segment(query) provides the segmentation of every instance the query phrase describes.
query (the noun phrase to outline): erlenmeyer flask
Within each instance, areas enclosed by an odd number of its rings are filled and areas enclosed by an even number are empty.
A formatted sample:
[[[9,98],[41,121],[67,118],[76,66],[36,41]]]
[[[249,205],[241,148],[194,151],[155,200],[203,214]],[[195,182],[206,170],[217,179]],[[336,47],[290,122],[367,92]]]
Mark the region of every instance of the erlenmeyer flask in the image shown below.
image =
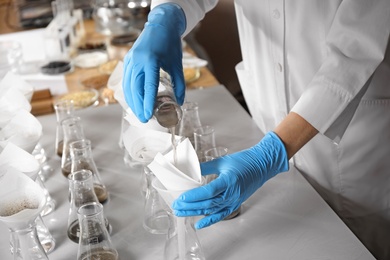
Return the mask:
[[[164,251],[164,260],[205,260],[203,252],[194,227],[194,217],[177,217],[173,214],[171,210],[168,210],[167,213],[169,217],[169,227],[166,241]]]
[[[82,139],[77,141],[71,142],[69,145],[70,149],[71,165],[71,172],[75,172],[83,169],[92,171],[92,175],[94,191],[100,203],[106,202],[108,198],[108,194],[107,190],[105,186],[101,181],[99,172],[94,161],[91,149],[91,141],[87,139]]]
[[[82,170],[71,173],[69,176],[68,174],[69,185],[70,199],[70,203],[68,221],[68,237],[73,241],[77,243],[79,242],[80,232],[80,228],[78,216],[77,211],[81,206],[92,202],[99,203],[96,195],[94,192],[92,178],[92,172],[89,170]],[[107,220],[105,220],[106,227],[109,231],[111,229]]]
[[[78,209],[78,218],[80,225],[80,237],[77,258],[79,260],[104,259],[105,260],[118,260],[118,254],[111,241],[110,236],[105,224],[105,220],[103,214],[103,206],[99,203],[93,202],[85,204]]]
[[[194,133],[195,129],[201,127],[201,124],[198,109],[199,111],[199,108],[198,103],[194,102],[185,102],[182,106],[181,108],[183,112],[182,120],[180,122],[179,126],[177,130],[177,134],[181,136],[189,138],[189,139],[194,148],[195,146],[194,137]]]
[[[206,125],[195,129],[194,134],[195,149],[198,156],[198,158],[202,158],[204,156],[204,152],[216,146],[215,137],[215,131],[213,127],[208,125]]]
[[[146,191],[144,205],[144,215],[143,226],[149,233],[156,234],[166,234],[169,226],[168,217],[165,206],[165,203],[157,191],[152,185],[152,181],[156,178],[154,174],[146,167],[144,167],[146,183]]]
[[[38,238],[37,232],[35,223],[22,229],[10,229],[14,252],[13,253],[15,260],[37,260],[48,259],[48,258]]]
[[[61,124],[64,119],[69,118],[74,116],[74,107],[73,100],[59,100],[55,102],[54,107],[55,110],[57,123],[56,130],[55,150],[58,156],[62,158],[63,146],[63,131],[62,126]]]
[[[61,163],[61,169],[64,176],[67,177],[71,172],[71,162],[70,149],[69,144],[74,141],[80,140],[85,138],[83,126],[82,126],[80,117],[69,117],[71,118],[64,119],[61,124],[62,126],[64,136],[63,143],[63,149]]]
[[[172,204],[173,200],[183,193],[183,191],[179,191],[167,190],[156,177],[151,184],[165,201],[165,206],[169,220],[169,225],[164,252],[164,260],[205,260],[202,248],[193,225],[194,221],[193,217],[177,217],[172,213],[172,209],[167,206]]]

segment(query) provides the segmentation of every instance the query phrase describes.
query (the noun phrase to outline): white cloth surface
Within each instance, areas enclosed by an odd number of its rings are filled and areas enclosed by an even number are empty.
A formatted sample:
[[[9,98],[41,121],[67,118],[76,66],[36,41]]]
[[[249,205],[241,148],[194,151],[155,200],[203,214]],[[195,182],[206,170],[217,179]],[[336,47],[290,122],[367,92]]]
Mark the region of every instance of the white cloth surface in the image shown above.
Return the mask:
[[[207,260],[266,259],[270,260],[291,259],[330,259],[335,260],[356,259],[367,260],[374,259],[359,241],[297,171],[292,167],[290,172],[280,174],[268,182],[243,205],[241,215],[234,219],[222,222],[197,232]],[[101,177],[110,194],[110,199],[104,206],[104,212],[113,228],[111,236],[114,245],[118,251],[121,259],[162,259],[165,240],[165,235],[153,235],[146,232],[142,226],[143,201],[139,185],[143,168],[126,168],[123,161],[123,150],[119,149],[118,144],[122,114],[122,109],[118,104],[105,107],[91,108],[75,111],[82,119],[85,126],[85,134],[92,142],[93,155],[100,172]],[[202,123],[211,125],[215,128],[217,144],[225,146],[232,152],[244,149],[257,143],[263,135],[248,115],[222,85],[213,88],[187,91],[187,100],[199,103],[199,112]],[[45,133],[40,142],[47,153],[53,170],[45,184],[51,195],[56,201],[56,211],[42,218],[56,240],[56,248],[48,257],[52,260],[67,260],[76,258],[77,245],[69,240],[66,234],[68,210],[68,182],[62,175],[60,169],[60,160],[55,153],[54,145],[56,124],[55,115],[38,116]],[[5,225],[0,224],[0,255],[2,260],[12,260],[9,250],[9,235]]]

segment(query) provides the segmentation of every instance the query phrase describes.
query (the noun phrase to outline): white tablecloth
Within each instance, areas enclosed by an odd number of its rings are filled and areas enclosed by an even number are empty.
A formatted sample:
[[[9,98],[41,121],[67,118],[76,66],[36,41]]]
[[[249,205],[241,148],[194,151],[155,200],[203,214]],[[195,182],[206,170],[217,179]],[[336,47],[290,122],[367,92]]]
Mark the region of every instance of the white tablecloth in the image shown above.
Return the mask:
[[[197,232],[207,260],[247,260],[259,259],[274,260],[295,259],[300,260],[307,259],[314,260],[327,259],[338,260],[355,259],[368,260],[374,258],[300,174],[293,167],[289,172],[280,174],[269,181],[249,199],[243,204],[241,214],[237,218],[221,222]],[[143,200],[139,185],[142,168],[127,168],[123,161],[123,152],[118,145],[122,111],[120,105],[111,105],[107,107],[90,108],[76,112],[82,118],[86,136],[92,141],[93,155],[100,172],[102,179],[110,194],[110,201],[104,205],[104,212],[113,228],[111,238],[122,260],[148,260],[163,259],[165,236],[149,234],[142,227]],[[248,115],[222,85],[211,88],[187,91],[187,100],[199,102],[201,124],[214,126],[216,133],[216,142],[220,145],[228,147],[230,152],[241,150],[257,143],[263,135]],[[68,180],[60,173],[60,160],[54,152],[55,129],[56,123],[54,115],[37,117],[43,125],[44,133],[41,143],[48,155],[49,163],[54,169],[45,184],[53,198],[57,203],[55,211],[43,218],[56,241],[56,248],[48,257],[53,260],[62,259],[67,260],[76,258],[78,246],[67,238],[68,194]],[[5,260],[12,259],[9,249],[9,233],[4,224],[0,224],[0,259]]]

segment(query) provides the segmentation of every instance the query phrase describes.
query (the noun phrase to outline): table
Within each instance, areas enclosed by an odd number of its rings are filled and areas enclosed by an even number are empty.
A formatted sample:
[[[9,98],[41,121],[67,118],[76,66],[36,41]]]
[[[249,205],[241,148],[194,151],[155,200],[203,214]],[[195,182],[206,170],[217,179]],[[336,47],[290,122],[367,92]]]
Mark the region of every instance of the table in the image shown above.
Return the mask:
[[[122,60],[131,47],[131,43],[130,45],[115,46],[111,44],[111,36],[101,34],[95,31],[95,23],[91,18],[83,21],[85,33],[79,44],[103,42],[107,45],[107,53],[110,60]],[[88,78],[102,74],[98,67],[90,68],[82,68],[74,67],[74,69],[64,75],[63,84],[66,84],[65,91],[71,92],[80,90],[85,87],[80,82]],[[52,105],[54,97],[50,97],[50,92],[45,91],[43,92],[37,92],[32,101],[32,114],[36,115],[40,115],[55,112]],[[200,67],[200,75],[198,79],[187,83],[186,85],[188,89],[197,88],[211,87],[220,83],[218,81],[207,67]],[[0,18],[4,13],[4,19],[9,19],[11,24],[17,24],[17,11],[14,5],[9,6],[14,11],[6,16],[6,12],[8,11],[8,0],[0,0]],[[17,31],[23,32],[22,28],[11,28],[5,23],[0,23],[0,34],[5,33],[11,33]],[[188,46],[184,50],[193,54],[194,54],[193,50]],[[11,34],[3,34],[7,39],[15,36]],[[104,101],[100,99],[99,105],[104,105]],[[71,58],[77,55],[76,51],[75,53],[71,54]],[[38,36],[33,36],[36,37],[42,36],[39,32]],[[46,83],[53,87],[53,84]],[[33,30],[27,31],[28,32],[33,32]],[[42,46],[36,46],[39,48]],[[41,61],[45,64],[46,62]]]
[[[265,259],[269,260],[294,259],[300,260],[307,259],[330,259],[335,260],[356,259],[367,260],[375,259],[294,167],[290,171],[278,175],[269,181],[243,204],[241,214],[236,218],[218,223],[208,228],[197,231],[207,260]],[[139,183],[142,169],[138,168],[127,168],[123,161],[123,151],[118,147],[122,109],[118,104],[105,107],[89,108],[76,112],[82,118],[86,136],[92,141],[93,155],[104,183],[110,193],[110,201],[103,206],[105,214],[113,228],[111,238],[122,260],[162,259],[165,240],[165,235],[153,235],[146,232],[142,226],[143,199],[140,192]],[[249,116],[222,85],[211,88],[191,90],[187,90],[187,100],[198,102],[201,122],[215,127],[217,144],[228,147],[231,153],[251,146],[257,143],[263,135]],[[68,186],[67,181],[60,172],[60,159],[54,154],[55,126],[54,114],[37,117],[43,126],[44,135],[41,142],[49,157],[48,163],[52,166],[53,170],[45,184],[51,195],[57,201],[56,210],[43,218],[57,242],[56,248],[48,257],[53,260],[62,260],[76,259],[77,245],[69,240],[66,235],[68,208]],[[5,260],[12,259],[9,251],[8,232],[4,225],[0,223],[0,259]]]

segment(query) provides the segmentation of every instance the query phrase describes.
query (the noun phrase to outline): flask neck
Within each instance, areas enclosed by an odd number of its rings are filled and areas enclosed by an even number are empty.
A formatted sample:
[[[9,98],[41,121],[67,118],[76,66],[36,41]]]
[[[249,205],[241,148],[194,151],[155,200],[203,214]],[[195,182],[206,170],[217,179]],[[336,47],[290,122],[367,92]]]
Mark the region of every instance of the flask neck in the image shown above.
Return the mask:
[[[13,249],[14,260],[36,260],[40,259],[44,260],[48,259],[48,258],[38,238],[36,227],[35,223],[31,223],[24,228],[23,229],[11,230],[11,238]]]

